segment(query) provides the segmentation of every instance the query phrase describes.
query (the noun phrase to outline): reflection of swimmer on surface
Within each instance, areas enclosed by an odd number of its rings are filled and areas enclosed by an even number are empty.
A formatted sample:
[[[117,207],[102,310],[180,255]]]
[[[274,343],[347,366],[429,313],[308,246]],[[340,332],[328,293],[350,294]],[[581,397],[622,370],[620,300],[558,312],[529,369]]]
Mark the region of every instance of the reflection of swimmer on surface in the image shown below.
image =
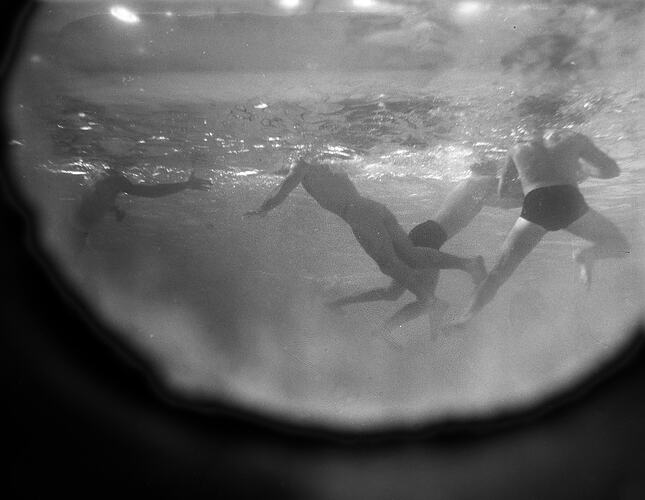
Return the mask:
[[[149,185],[134,184],[124,175],[120,172],[108,167],[88,187],[81,197],[80,201],[74,208],[71,219],[72,234],[74,249],[78,251],[83,247],[92,228],[105,217],[108,212],[113,212],[117,221],[121,221],[125,216],[125,212],[116,206],[116,198],[121,193],[150,198],[166,196],[188,189],[203,190],[208,190],[210,186],[210,181],[198,178],[192,173],[187,181],[176,183]]]
[[[516,208],[521,206],[522,192],[517,182],[514,197],[501,199],[497,195],[497,174],[496,163],[491,161],[471,166],[472,176],[458,184],[449,194],[434,218],[416,226],[409,232],[409,238],[415,246],[434,248],[438,250],[447,241],[466,227],[485,205],[506,208]],[[383,328],[387,333],[429,310],[431,314],[437,310],[445,309],[447,305],[434,296],[439,276],[438,269],[423,270],[423,285],[426,292],[425,302],[419,299],[405,305],[386,321]],[[384,300],[391,301],[397,300],[405,293],[405,286],[393,280],[389,287],[383,287],[341,298],[329,303],[329,307],[338,308],[350,304]]]
[[[289,193],[300,184],[322,207],[337,215],[349,224],[360,245],[377,264],[382,272],[389,276],[416,295],[418,300],[424,303],[428,300],[428,293],[423,274],[418,271],[426,268],[457,269],[468,273],[476,284],[485,278],[486,272],[482,257],[464,258],[444,253],[432,248],[415,247],[392,213],[382,204],[364,197],[360,194],[341,165],[332,162],[308,161],[301,159],[293,163],[285,179],[273,194],[267,198],[257,210],[246,212],[246,216],[262,216],[285,200]]]
[[[507,280],[522,261],[535,247],[547,232],[563,229],[594,244],[578,251],[575,256],[582,282],[590,287],[592,267],[596,259],[620,258],[629,253],[629,244],[616,225],[602,215],[588,207],[577,186],[583,168],[579,160],[583,160],[589,165],[586,169],[591,176],[604,179],[616,177],[620,172],[616,162],[596,147],[587,136],[569,131],[544,130],[539,116],[535,116],[526,124],[532,134],[528,140],[513,147],[509,152],[498,188],[500,197],[507,197],[509,185],[519,178],[525,196],[521,214],[503,244],[500,257],[488,277],[479,285],[467,310],[452,326],[462,326],[493,299],[499,287]]]

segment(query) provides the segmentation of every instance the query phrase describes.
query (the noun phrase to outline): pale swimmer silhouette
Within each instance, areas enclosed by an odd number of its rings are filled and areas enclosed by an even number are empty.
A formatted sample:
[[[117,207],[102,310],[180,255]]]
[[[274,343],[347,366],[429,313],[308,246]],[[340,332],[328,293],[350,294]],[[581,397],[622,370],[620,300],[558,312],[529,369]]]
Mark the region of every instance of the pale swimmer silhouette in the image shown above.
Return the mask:
[[[407,310],[400,312],[403,317],[414,313],[430,301],[433,290],[428,289],[427,279],[419,270],[432,268],[461,270],[469,274],[476,285],[486,276],[482,256],[470,258],[459,257],[441,252],[433,248],[414,246],[392,213],[382,204],[361,196],[341,165],[331,162],[299,159],[293,163],[286,178],[278,187],[275,192],[264,201],[258,209],[247,212],[244,216],[262,216],[283,202],[291,191],[301,184],[306,191],[324,208],[337,215],[349,224],[358,242],[365,251],[377,264],[382,272],[391,277],[405,289],[410,290],[417,298],[417,303],[411,304]]]
[[[507,197],[510,185],[519,179],[525,196],[521,214],[502,245],[501,254],[488,276],[478,287],[466,311],[447,327],[462,327],[469,323],[475,315],[493,299],[497,291],[512,274],[519,265],[549,231],[565,230],[593,244],[577,251],[573,257],[579,269],[579,279],[587,288],[591,285],[593,265],[597,259],[624,258],[630,253],[630,247],[625,237],[615,224],[598,212],[588,207],[577,186],[581,176],[587,175],[602,179],[614,178],[621,173],[615,161],[602,151],[585,135],[567,130],[556,130],[546,129],[545,125],[557,109],[558,103],[551,103],[550,109],[534,109],[542,103],[538,98],[527,98],[517,107],[518,115],[528,118],[523,123],[529,134],[527,140],[514,146],[509,152],[504,170],[500,178],[498,190],[500,197]],[[585,161],[584,172],[580,160]]]

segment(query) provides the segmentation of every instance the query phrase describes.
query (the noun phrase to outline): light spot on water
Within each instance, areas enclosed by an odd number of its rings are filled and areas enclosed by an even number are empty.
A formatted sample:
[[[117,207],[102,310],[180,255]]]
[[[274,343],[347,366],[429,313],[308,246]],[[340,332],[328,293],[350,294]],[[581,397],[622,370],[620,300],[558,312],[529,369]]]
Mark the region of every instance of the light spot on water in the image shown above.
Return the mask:
[[[297,8],[300,4],[300,0],[279,0],[279,3],[280,7],[287,9],[293,9]]]
[[[260,174],[258,170],[248,170],[246,171],[237,172],[235,175],[240,177],[244,177],[254,175]]]
[[[133,11],[122,6],[115,6],[110,9],[110,14],[120,21],[129,24],[137,24],[140,22],[140,18]]]

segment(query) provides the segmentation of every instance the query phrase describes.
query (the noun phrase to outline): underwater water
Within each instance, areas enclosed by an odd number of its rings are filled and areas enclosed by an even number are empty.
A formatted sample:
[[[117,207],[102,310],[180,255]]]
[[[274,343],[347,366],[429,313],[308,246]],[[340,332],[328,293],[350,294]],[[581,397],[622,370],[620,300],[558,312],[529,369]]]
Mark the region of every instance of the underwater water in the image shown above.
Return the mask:
[[[645,94],[636,82],[643,66],[600,68],[543,78],[486,67],[453,66],[431,71],[423,69],[343,71],[309,70],[251,71],[81,72],[25,52],[9,101],[15,176],[27,200],[36,210],[42,242],[64,275],[86,299],[95,314],[113,328],[121,341],[147,360],[157,383],[171,394],[188,400],[219,401],[299,421],[363,427],[465,415],[484,415],[534,402],[576,381],[621,348],[642,312],[645,167],[643,161]],[[300,156],[326,152],[345,164],[360,193],[388,206],[406,230],[433,216],[452,187],[470,175],[469,164],[488,159],[500,161],[522,132],[513,118],[513,109],[524,96],[557,93],[564,103],[553,125],[582,132],[617,161],[623,173],[615,179],[583,181],[580,188],[590,205],[609,217],[629,237],[633,255],[619,261],[609,260],[598,263],[592,288],[588,292],[576,281],[572,252],[585,243],[564,231],[549,233],[469,328],[444,335],[424,315],[393,332],[390,343],[372,332],[412,295],[399,300],[348,306],[342,315],[326,309],[324,302],[389,282],[358,244],[346,223],[323,209],[300,187],[263,219],[244,219],[283,179],[275,173]],[[109,165],[135,183],[183,182],[191,172],[212,182],[209,192],[187,191],[157,199],[121,195],[116,203],[127,215],[119,222],[109,213],[91,233],[82,255],[73,258],[62,227],[88,181]],[[483,255],[489,268],[520,210],[485,207],[469,226],[441,249],[460,256]],[[473,287],[466,274],[443,270],[437,292],[455,314],[465,307]]]

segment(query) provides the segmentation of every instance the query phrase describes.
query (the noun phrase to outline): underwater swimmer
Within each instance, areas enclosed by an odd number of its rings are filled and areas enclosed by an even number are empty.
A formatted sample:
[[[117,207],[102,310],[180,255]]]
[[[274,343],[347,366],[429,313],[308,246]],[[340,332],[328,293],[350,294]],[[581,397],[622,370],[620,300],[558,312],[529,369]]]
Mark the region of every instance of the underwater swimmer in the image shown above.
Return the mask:
[[[208,190],[211,184],[210,180],[200,179],[192,173],[187,181],[176,183],[149,185],[133,184],[127,177],[117,170],[108,167],[90,184],[73,210],[71,221],[73,250],[78,251],[82,249],[91,230],[108,212],[113,212],[117,221],[121,221],[125,216],[125,212],[116,206],[116,197],[122,193],[149,198],[167,196],[187,189],[202,190]]]
[[[429,299],[423,276],[418,270],[427,268],[457,269],[468,273],[476,285],[487,276],[482,257],[464,258],[444,253],[432,248],[415,247],[392,213],[383,205],[360,195],[341,164],[328,161],[307,161],[300,159],[292,164],[285,179],[271,196],[267,198],[257,210],[247,212],[244,216],[262,216],[282,203],[291,191],[300,184],[323,208],[337,215],[348,223],[360,245],[377,264],[382,272],[391,277],[416,296],[419,301],[424,303]]]
[[[569,131],[549,130],[544,128],[540,116],[530,119],[526,127],[530,134],[527,141],[517,144],[510,150],[498,187],[500,198],[508,196],[509,186],[519,178],[523,192],[525,196],[521,213],[502,246],[501,255],[489,275],[478,287],[469,306],[462,317],[449,326],[461,326],[466,324],[487,304],[492,300],[500,286],[508,279],[522,261],[535,247],[547,232],[563,229],[592,243],[589,247],[577,251],[574,257],[578,266],[580,280],[590,287],[592,269],[595,259],[622,258],[630,251],[628,242],[616,225],[604,216],[588,207],[577,186],[578,182],[585,174],[606,180],[617,176],[621,173],[615,161],[603,152],[587,136]],[[580,159],[586,163],[583,168]]]
[[[503,208],[517,208],[521,206],[523,196],[518,182],[511,187],[507,198],[499,198],[497,191],[498,180],[497,173],[497,162],[489,161],[471,165],[472,175],[458,184],[448,195],[435,217],[414,227],[409,234],[409,238],[414,246],[433,248],[439,250],[444,243],[465,228],[482,209],[484,205]],[[387,320],[383,328],[386,333],[416,318],[425,312],[441,313],[448,305],[434,296],[440,271],[434,269],[421,270],[426,301],[419,300],[406,304]],[[392,281],[389,287],[376,288],[357,294],[340,298],[327,304],[334,309],[350,304],[384,300],[389,301],[398,300],[405,292],[405,287],[396,281]]]

